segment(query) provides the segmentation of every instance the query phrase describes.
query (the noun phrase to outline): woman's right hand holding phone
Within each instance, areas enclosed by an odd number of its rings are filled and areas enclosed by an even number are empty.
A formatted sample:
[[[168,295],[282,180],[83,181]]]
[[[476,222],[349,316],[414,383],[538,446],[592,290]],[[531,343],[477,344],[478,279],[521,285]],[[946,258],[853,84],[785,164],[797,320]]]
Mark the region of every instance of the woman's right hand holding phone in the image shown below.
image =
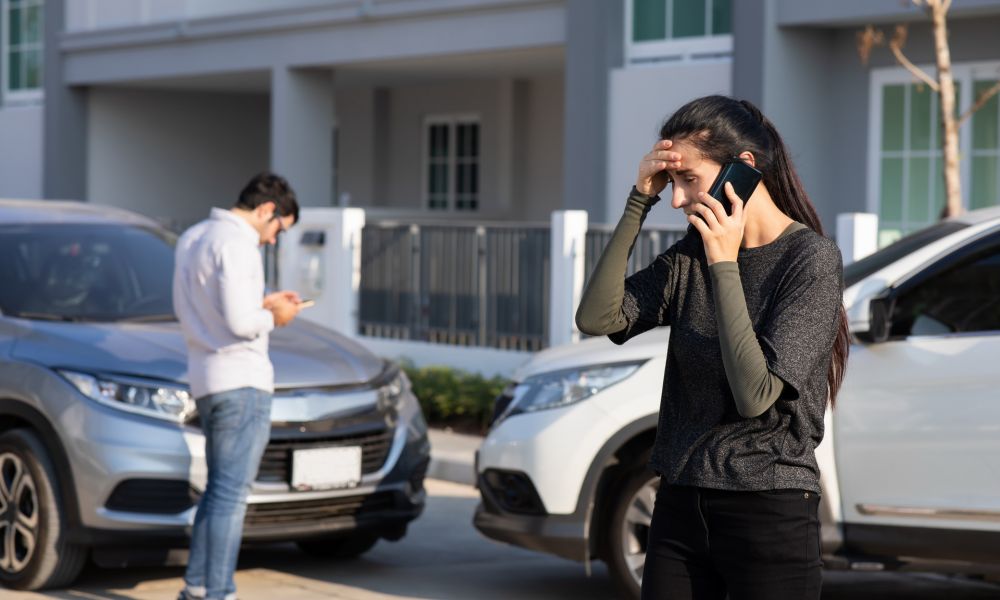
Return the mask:
[[[681,168],[681,154],[671,151],[673,144],[671,140],[660,140],[654,146],[651,152],[644,156],[639,166],[639,171],[636,186],[637,191],[648,196],[657,196],[664,190],[669,181],[667,169],[676,170]]]

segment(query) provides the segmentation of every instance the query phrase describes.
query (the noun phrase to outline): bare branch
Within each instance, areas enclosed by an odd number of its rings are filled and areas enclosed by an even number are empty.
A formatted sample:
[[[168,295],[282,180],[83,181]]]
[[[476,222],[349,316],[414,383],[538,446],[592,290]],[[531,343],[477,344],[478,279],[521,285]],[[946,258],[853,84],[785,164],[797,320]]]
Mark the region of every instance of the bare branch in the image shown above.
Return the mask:
[[[940,86],[934,79],[914,64],[903,54],[902,49],[906,42],[908,33],[906,25],[897,25],[892,39],[889,43],[889,47],[901,65],[911,72],[915,77],[927,84],[930,88],[936,92],[940,92]],[[934,0],[925,0],[929,2]]]
[[[882,31],[876,29],[869,24],[865,29],[857,34],[857,49],[863,65],[867,66],[869,61],[870,55],[873,47],[884,44],[884,35]]]
[[[958,125],[960,126],[976,112],[984,106],[992,97],[1000,92],[1000,80],[995,85],[981,93],[973,105],[958,118]]]

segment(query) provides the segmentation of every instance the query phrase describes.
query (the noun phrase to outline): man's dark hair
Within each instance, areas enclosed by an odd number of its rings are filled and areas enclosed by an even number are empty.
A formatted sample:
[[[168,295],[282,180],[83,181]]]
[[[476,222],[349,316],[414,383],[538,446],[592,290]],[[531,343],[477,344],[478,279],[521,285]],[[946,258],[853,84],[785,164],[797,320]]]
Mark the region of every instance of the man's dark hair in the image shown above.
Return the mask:
[[[282,217],[291,216],[296,224],[299,219],[299,207],[295,193],[285,178],[271,172],[265,172],[254,176],[240,192],[238,200],[234,206],[246,210],[252,210],[263,204],[270,202],[275,203],[277,214]]]

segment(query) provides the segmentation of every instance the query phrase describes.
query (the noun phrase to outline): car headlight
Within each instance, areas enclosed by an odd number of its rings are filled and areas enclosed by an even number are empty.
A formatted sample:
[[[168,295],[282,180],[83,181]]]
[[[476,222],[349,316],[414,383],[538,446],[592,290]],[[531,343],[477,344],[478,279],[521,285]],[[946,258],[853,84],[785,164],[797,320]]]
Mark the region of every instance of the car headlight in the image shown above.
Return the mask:
[[[132,378],[101,376],[97,376],[66,370],[59,370],[60,374],[76,387],[82,394],[102,404],[118,409],[179,423],[184,423],[192,419],[196,413],[196,404],[187,388],[160,382]]]
[[[528,377],[513,389],[513,399],[502,418],[516,414],[563,407],[583,400],[631,376],[645,361],[598,365],[550,372]]]
[[[411,388],[411,382],[403,371],[394,367],[390,367],[389,374],[378,390],[378,407],[381,412],[398,412],[402,409],[406,394]]]

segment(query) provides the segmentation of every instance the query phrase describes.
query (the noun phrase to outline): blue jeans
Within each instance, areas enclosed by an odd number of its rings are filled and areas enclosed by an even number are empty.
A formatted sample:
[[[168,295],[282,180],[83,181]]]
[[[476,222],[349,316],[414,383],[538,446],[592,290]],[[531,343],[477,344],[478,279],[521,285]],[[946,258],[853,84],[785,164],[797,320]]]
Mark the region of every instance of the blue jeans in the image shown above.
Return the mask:
[[[197,398],[196,402],[206,442],[207,486],[198,506],[192,532],[189,561],[184,580],[189,592],[204,593],[207,600],[219,600],[235,594],[234,573],[241,541],[247,496],[258,471],[261,457],[269,437],[272,393],[249,387]]]

